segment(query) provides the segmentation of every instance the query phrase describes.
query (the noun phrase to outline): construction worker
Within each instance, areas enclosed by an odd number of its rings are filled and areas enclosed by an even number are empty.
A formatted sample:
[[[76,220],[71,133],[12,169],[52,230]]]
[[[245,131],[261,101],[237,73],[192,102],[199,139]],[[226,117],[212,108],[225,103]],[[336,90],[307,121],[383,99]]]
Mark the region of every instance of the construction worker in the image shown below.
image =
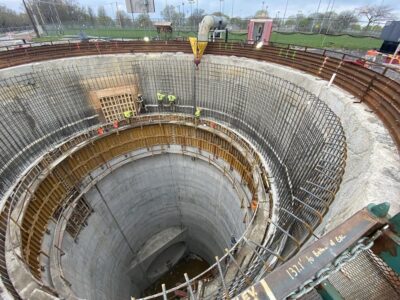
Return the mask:
[[[138,109],[139,113],[147,112],[147,110],[143,95],[142,94],[138,94],[136,102],[138,103]]]
[[[232,233],[231,238],[231,247],[235,246],[237,242],[237,241],[234,235]]]
[[[201,110],[200,107],[196,107],[195,116],[196,119],[200,119],[201,114]]]
[[[118,129],[119,125],[119,124],[118,120],[114,120],[113,124],[113,128],[116,129]]]
[[[166,97],[166,94],[160,93],[162,92],[157,92],[157,96],[158,104],[161,108],[163,106],[163,102]]]
[[[174,111],[174,109],[175,102],[177,98],[175,95],[168,95],[167,99],[168,98],[169,105]]]
[[[371,50],[368,50],[365,56],[365,59],[370,61],[375,62],[377,57],[379,54],[379,52],[375,48]]]
[[[195,124],[197,125],[200,119],[201,114],[201,110],[200,107],[196,107],[196,110],[194,116],[195,114]]]
[[[173,105],[175,102],[177,98],[175,95],[168,95],[168,98],[169,104]]]
[[[133,116],[133,112],[130,110],[125,111],[123,113],[125,118],[127,119],[132,117]]]
[[[128,111],[124,111],[123,114],[128,124],[132,123],[131,122],[131,117],[133,116],[133,112],[130,110],[126,110]]]
[[[235,246],[237,243],[237,241],[234,235],[232,233],[231,238],[231,248]],[[235,255],[238,249],[238,247],[236,247],[233,251],[233,253],[231,254]]]

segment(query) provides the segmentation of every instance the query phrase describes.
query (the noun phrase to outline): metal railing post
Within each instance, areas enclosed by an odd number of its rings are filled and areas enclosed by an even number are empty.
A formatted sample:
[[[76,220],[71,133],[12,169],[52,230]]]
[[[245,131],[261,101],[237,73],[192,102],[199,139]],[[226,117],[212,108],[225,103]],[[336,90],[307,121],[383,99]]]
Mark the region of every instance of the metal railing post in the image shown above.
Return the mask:
[[[188,286],[188,290],[190,295],[190,299],[192,300],[195,300],[194,294],[192,289],[190,281],[188,276],[187,273],[184,273],[184,277]]]

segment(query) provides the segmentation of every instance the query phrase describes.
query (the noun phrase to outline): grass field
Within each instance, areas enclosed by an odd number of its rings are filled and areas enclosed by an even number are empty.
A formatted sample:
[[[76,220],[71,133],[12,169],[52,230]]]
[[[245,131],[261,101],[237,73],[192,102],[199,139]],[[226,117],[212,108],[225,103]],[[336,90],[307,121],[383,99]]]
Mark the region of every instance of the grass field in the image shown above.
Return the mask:
[[[346,35],[342,36],[329,36],[325,35],[289,34],[274,33],[272,34],[271,41],[276,42],[288,44],[292,44],[311,47],[320,48],[353,49],[365,50],[373,48],[380,48],[382,41],[378,39],[374,38],[366,37],[354,37]]]
[[[379,48],[383,42],[378,39],[367,37],[338,36],[314,35],[302,34],[298,33],[292,34],[285,34],[273,32],[271,39],[272,42],[305,46],[319,48],[335,48],[333,49],[365,50],[373,48]],[[104,38],[116,38],[137,39],[141,39],[146,36],[151,38],[157,36],[157,32],[154,30],[142,30],[120,29],[86,29],[85,34],[91,37]],[[247,36],[245,33],[231,33],[229,36],[229,40],[233,41],[246,40]],[[186,32],[176,31],[169,38],[196,36],[197,32]],[[60,40],[63,36],[52,35],[38,39],[34,39],[35,42],[40,42]],[[64,31],[64,36],[79,36],[79,30],[73,30],[69,29]],[[160,38],[164,39],[164,34],[162,34]]]

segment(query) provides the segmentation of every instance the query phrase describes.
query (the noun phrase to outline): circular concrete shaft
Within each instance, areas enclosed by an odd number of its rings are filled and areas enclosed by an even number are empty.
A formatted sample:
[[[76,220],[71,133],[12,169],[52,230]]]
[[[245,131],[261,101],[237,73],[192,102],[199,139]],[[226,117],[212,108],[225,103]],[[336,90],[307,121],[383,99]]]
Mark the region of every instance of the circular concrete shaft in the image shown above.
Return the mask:
[[[168,269],[167,264],[173,265],[186,253],[195,253],[212,264],[214,256],[223,254],[223,249],[229,247],[232,234],[240,237],[246,227],[243,221],[245,210],[241,208],[241,201],[231,182],[215,167],[202,160],[175,154],[164,154],[152,157],[144,158],[119,168],[103,179],[84,196],[94,210],[88,221],[88,226],[82,230],[77,241],[73,241],[69,235],[64,235],[63,248],[66,254],[62,258],[62,264],[65,277],[71,281],[73,290],[79,298],[94,299],[128,299],[132,295],[137,296]]]

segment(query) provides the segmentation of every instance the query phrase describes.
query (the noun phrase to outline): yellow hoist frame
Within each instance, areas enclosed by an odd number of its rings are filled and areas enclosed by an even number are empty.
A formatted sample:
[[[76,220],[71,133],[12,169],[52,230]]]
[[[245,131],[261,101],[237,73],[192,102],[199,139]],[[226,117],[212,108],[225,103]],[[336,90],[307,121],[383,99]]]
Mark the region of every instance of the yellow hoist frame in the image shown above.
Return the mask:
[[[208,42],[200,41],[198,41],[196,37],[189,37],[189,39],[192,49],[195,59],[195,64],[197,60],[198,64],[199,63],[202,57],[207,46]]]

